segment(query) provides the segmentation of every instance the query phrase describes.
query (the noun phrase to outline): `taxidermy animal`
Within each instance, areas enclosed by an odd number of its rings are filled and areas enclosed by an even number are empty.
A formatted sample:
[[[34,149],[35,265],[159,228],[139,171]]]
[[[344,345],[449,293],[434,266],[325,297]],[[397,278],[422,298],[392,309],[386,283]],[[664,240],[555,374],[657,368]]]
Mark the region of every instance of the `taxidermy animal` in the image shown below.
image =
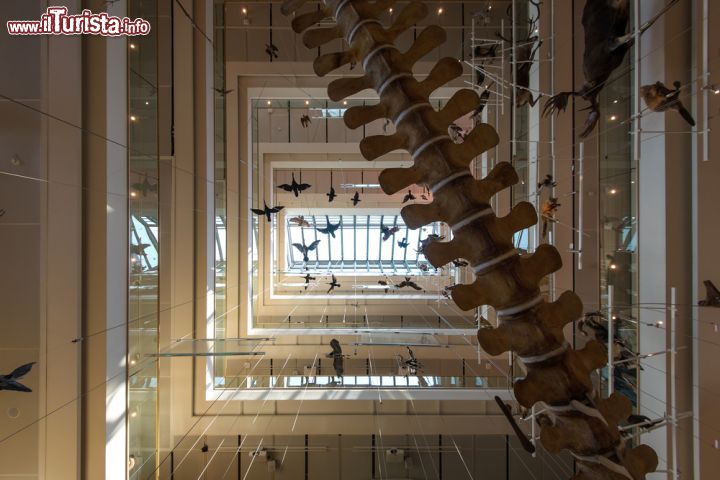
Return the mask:
[[[515,106],[520,107],[529,104],[532,108],[540,97],[535,99],[532,93],[529,89],[530,83],[530,72],[533,65],[536,54],[542,44],[537,35],[534,36],[540,16],[539,2],[530,2],[537,8],[537,16],[529,21],[528,36],[524,39],[518,41],[515,45]],[[501,34],[497,33],[496,35],[503,40],[512,44],[512,41],[507,39]]]
[[[342,285],[338,283],[335,275],[333,273],[332,275],[332,279],[330,283],[327,285],[330,285],[330,287],[327,292],[328,293],[332,292],[336,287],[340,287]]]
[[[555,222],[555,214],[561,205],[558,203],[558,199],[554,197],[550,197],[549,199],[544,201],[541,207],[541,214],[543,222],[542,229],[542,237],[545,238],[548,230],[548,226],[550,222]]]
[[[360,143],[361,154],[370,161],[401,148],[412,154],[412,167],[384,169],[378,180],[384,193],[393,195],[415,184],[433,189],[432,203],[408,204],[400,211],[406,226],[414,229],[444,221],[454,233],[450,241],[432,241],[423,248],[426,258],[436,268],[462,257],[472,266],[475,280],[470,284],[458,284],[452,291],[452,300],[465,312],[485,304],[494,307],[498,317],[498,327],[480,329],[477,334],[480,346],[491,356],[513,351],[524,365],[527,374],[513,384],[515,398],[522,407],[547,406],[548,421],[540,425],[540,440],[547,452],[571,451],[580,470],[574,480],[642,480],[658,466],[658,456],[649,446],[625,444],[617,425],[632,413],[631,400],[617,392],[605,399],[594,386],[592,374],[607,363],[606,347],[593,340],[577,351],[564,339],[563,328],[582,315],[583,305],[576,293],[567,290],[550,303],[539,289],[544,277],[563,267],[557,248],[542,244],[531,254],[520,256],[512,243],[513,235],[537,223],[538,215],[530,202],[518,202],[505,217],[496,217],[489,203],[494,195],[520,181],[511,164],[499,161],[484,179],[474,179],[469,167],[474,158],[498,145],[500,139],[492,125],[477,124],[462,144],[454,144],[447,133],[449,124],[480,106],[477,92],[462,88],[438,111],[429,103],[430,93],[463,75],[463,65],[455,58],[440,59],[427,77],[417,81],[412,72],[413,66],[447,39],[444,29],[433,24],[422,30],[407,51],[400,52],[394,44],[397,37],[412,28],[428,14],[428,8],[420,2],[409,2],[387,28],[379,19],[387,14],[387,2],[328,0],[311,11],[297,14],[292,20],[292,29],[303,34],[304,45],[314,49],[342,38],[348,46],[341,51],[322,54],[312,65],[317,75],[324,76],[354,60],[363,74],[336,78],[329,83],[328,96],[335,103],[369,88],[378,92],[379,104],[348,107],[343,116],[347,126],[354,129],[389,117],[395,124],[395,134],[365,137]],[[306,0],[286,0],[281,9],[287,16],[304,7]],[[336,24],[315,28],[318,22],[329,16]]]
[[[698,304],[701,306],[720,307],[720,292],[710,279],[703,282],[706,289],[706,297],[704,300],[700,300]]]
[[[277,213],[283,209],[283,206],[276,206],[271,208],[264,204],[264,209],[256,209],[254,208],[250,210],[257,215],[262,216],[266,216],[268,222],[272,222],[272,215]]]
[[[297,249],[303,254],[303,261],[308,263],[309,259],[308,254],[312,251],[316,250],[317,247],[321,240],[314,240],[309,246],[299,243],[293,243],[292,245]]]
[[[658,81],[654,84],[650,85],[645,85],[640,87],[640,92],[645,103],[649,109],[655,112],[664,112],[668,110],[677,110],[685,121],[691,126],[695,126],[695,121],[692,116],[679,99],[681,83],[677,81],[673,82],[674,90],[668,89],[662,82]]]
[[[557,182],[553,180],[553,175],[549,174],[546,174],[545,178],[541,181],[543,182],[538,183],[537,194],[539,195],[541,191],[545,188],[553,188],[557,186]]]
[[[599,107],[597,97],[614,71],[623,63],[626,54],[634,44],[635,32],[626,33],[629,16],[629,0],[587,0],[583,11],[582,22],[585,34],[583,65],[585,82],[580,91],[562,92],[552,97],[544,106],[543,115],[550,115],[555,112],[563,111],[567,108],[569,96],[579,96],[590,103],[589,113],[580,136],[584,139],[593,131],[600,117]],[[677,0],[670,0],[668,4],[649,20],[640,27],[638,34],[641,34],[653,25]]]
[[[335,232],[340,228],[342,221],[341,219],[338,223],[339,224],[334,224],[334,225],[330,223],[329,216],[326,215],[326,227],[324,228],[316,228],[317,231],[324,234],[328,234],[332,236],[334,238],[336,237]]]
[[[337,196],[337,195],[334,188],[331,185],[330,190],[326,195],[328,198],[328,202],[332,202]]]
[[[141,243],[139,244],[131,244],[130,249],[130,253],[136,255],[144,255],[145,253],[145,249],[151,246],[150,245],[150,244]]]
[[[294,176],[294,173],[292,173],[292,180],[291,184],[282,184],[277,186],[285,191],[294,193],[295,197],[299,197],[299,193],[311,187],[311,184],[301,183],[297,183]]]
[[[304,220],[304,216],[297,216],[289,219],[289,222],[293,223],[301,227],[306,228],[310,228],[311,226],[308,221]]]
[[[357,204],[361,201],[359,196],[359,192],[356,191],[354,195],[351,199],[353,206],[357,206]]]
[[[333,338],[330,342],[330,345],[333,351],[327,354],[326,353],[326,358],[333,358],[333,365],[336,377],[342,377],[344,372],[344,357],[340,343],[338,340]]]
[[[0,391],[3,390],[26,392],[32,392],[32,390],[18,381],[30,372],[35,362],[33,362],[20,366],[7,375],[0,375]]]
[[[402,203],[405,203],[409,201],[415,200],[416,198],[413,194],[411,190],[408,190],[408,192],[404,197]]]

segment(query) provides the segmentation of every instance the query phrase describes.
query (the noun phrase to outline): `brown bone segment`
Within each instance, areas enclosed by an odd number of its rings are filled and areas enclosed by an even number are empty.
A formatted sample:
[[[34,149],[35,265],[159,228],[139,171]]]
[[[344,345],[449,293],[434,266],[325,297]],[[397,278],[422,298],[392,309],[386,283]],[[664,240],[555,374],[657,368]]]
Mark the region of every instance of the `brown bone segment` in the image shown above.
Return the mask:
[[[473,265],[490,265],[478,271],[474,284],[457,286],[452,292],[453,299],[463,310],[486,304],[499,310],[498,328],[483,328],[477,333],[481,346],[492,355],[511,350],[526,360],[527,375],[513,386],[518,403],[529,407],[539,402],[552,408],[554,421],[542,421],[541,438],[548,451],[568,450],[576,456],[581,471],[573,478],[591,480],[642,479],[657,466],[657,457],[652,449],[644,445],[626,450],[616,424],[630,413],[626,402],[616,396],[604,400],[594,395],[590,374],[606,362],[604,346],[591,341],[582,350],[564,349],[563,326],[577,319],[582,314],[582,303],[573,292],[565,292],[555,302],[535,301],[540,294],[538,284],[542,277],[559,269],[561,262],[555,247],[544,245],[528,256],[511,255],[513,233],[536,223],[538,214],[527,202],[516,205],[507,217],[497,218],[489,209],[489,200],[498,191],[517,182],[517,176],[510,165],[500,162],[484,180],[454,175],[469,171],[467,166],[477,155],[497,145],[499,140],[492,126],[481,124],[460,144],[455,144],[446,136],[449,123],[479,101],[475,93],[463,91],[440,112],[428,107],[408,108],[428,101],[429,93],[462,74],[462,66],[456,59],[442,58],[425,79],[418,81],[411,74],[413,64],[445,39],[437,26],[428,27],[405,54],[394,48],[376,48],[392,44],[396,36],[425,15],[428,8],[413,1],[387,30],[376,19],[392,2],[368,2],[364,0],[329,0],[324,7],[331,17],[336,14],[337,29],[310,30],[304,37],[305,44],[314,45],[342,36],[347,40],[352,33],[348,54],[365,68],[365,75],[332,81],[327,90],[331,99],[337,101],[371,87],[381,94],[377,108],[353,110],[345,121],[354,128],[383,117],[395,120],[401,113],[406,112],[391,137],[365,139],[361,152],[370,159],[400,147],[413,154],[413,167],[406,169],[387,169],[381,173],[380,182],[385,193],[394,193],[414,183],[427,185],[431,188],[453,175],[453,180],[434,191],[432,203],[406,206],[401,211],[406,224],[413,229],[437,220],[456,227],[450,242],[431,242],[424,251],[432,265],[440,266],[456,258],[465,258]],[[316,62],[316,72],[324,75],[350,57],[340,54]],[[293,12],[302,6],[303,0],[291,0],[282,7],[284,12]],[[592,416],[578,409],[573,400],[598,413]],[[501,261],[492,261],[505,254]]]

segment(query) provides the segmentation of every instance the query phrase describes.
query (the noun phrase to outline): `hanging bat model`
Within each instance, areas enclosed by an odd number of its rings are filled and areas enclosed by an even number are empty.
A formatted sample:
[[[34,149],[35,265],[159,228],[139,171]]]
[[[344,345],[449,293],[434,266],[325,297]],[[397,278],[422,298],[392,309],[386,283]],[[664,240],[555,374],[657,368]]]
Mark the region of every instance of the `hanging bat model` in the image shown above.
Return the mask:
[[[568,290],[550,300],[539,289],[546,276],[562,269],[560,253],[552,245],[539,245],[532,254],[519,255],[513,244],[513,235],[536,224],[539,216],[530,202],[518,202],[505,217],[496,216],[490,201],[499,192],[519,182],[518,175],[508,162],[498,162],[485,178],[475,179],[469,168],[473,159],[499,145],[499,136],[491,125],[478,123],[460,145],[452,142],[447,131],[450,124],[480,106],[479,95],[472,89],[460,89],[438,110],[430,103],[430,93],[463,75],[463,65],[455,58],[442,58],[421,81],[412,74],[414,65],[446,40],[446,31],[434,24],[420,30],[408,49],[400,51],[395,45],[396,39],[422,21],[429,11],[425,4],[411,0],[387,27],[379,18],[385,18],[388,6],[386,2],[327,0],[300,14],[306,0],[286,0],[281,7],[282,14],[293,15],[292,28],[303,35],[304,45],[313,49],[342,40],[346,46],[342,51],[322,53],[312,66],[320,77],[354,61],[361,73],[350,76],[340,75],[329,82],[328,97],[335,103],[370,88],[378,92],[378,104],[350,106],[344,113],[345,124],[352,129],[383,119],[391,119],[395,125],[394,134],[367,136],[360,143],[361,154],[369,161],[400,148],[411,153],[412,167],[386,169],[381,172],[378,180],[383,191],[390,196],[416,185],[427,186],[433,191],[432,202],[407,204],[400,210],[405,224],[412,230],[443,221],[453,231],[451,241],[429,241],[422,250],[431,265],[439,268],[460,257],[472,266],[474,282],[456,285],[451,295],[458,308],[467,311],[486,304],[494,308],[498,319],[497,326],[477,330],[479,345],[491,356],[512,352],[524,366],[525,374],[513,383],[514,397],[522,408],[544,408],[538,436],[548,454],[570,451],[577,465],[575,480],[642,480],[657,468],[658,456],[648,445],[626,443],[617,425],[632,413],[632,400],[618,392],[604,398],[592,377],[607,363],[607,348],[591,339],[582,349],[575,349],[564,339],[563,328],[581,316],[584,308],[578,295]],[[612,8],[627,7],[627,0],[588,0],[583,24],[595,23],[592,28],[586,28],[587,52],[605,44],[598,56],[607,65],[627,41],[620,38],[628,21]],[[616,66],[611,66],[605,79],[587,68],[591,62],[585,62],[588,83],[588,98],[593,98]],[[317,23],[329,16],[334,24],[317,27]],[[619,23],[623,30],[610,28]],[[560,107],[557,99],[550,104]]]
[[[285,190],[283,191],[292,192],[297,198],[301,192],[311,187],[311,184],[301,183],[297,183],[293,172],[291,184],[282,184],[276,187]]]
[[[310,118],[309,115],[305,114],[304,114],[302,115],[301,116],[300,121],[302,128],[306,128],[312,123]]]
[[[270,222],[272,221],[272,215],[278,213],[285,207],[281,206],[276,206],[271,208],[264,204],[264,209],[258,209],[252,208],[251,211],[257,215],[262,216],[266,216],[267,221]]]
[[[308,263],[309,259],[308,254],[312,251],[316,250],[317,247],[321,240],[314,240],[309,246],[299,243],[293,243],[292,245],[297,249],[303,254],[303,261]]]
[[[634,38],[647,30],[678,0],[672,0],[654,16],[640,27],[638,32],[626,33],[630,12],[630,0],[587,0],[583,9],[582,22],[585,40],[584,44],[583,67],[585,82],[580,91],[562,92],[552,97],[544,106],[543,115],[550,115],[555,112],[563,111],[567,108],[569,96],[579,96],[590,103],[589,113],[580,136],[584,139],[593,131],[600,117],[599,105],[597,99],[599,94],[614,71],[622,65],[626,54],[634,44]]]
[[[673,84],[675,88],[672,90],[667,88],[662,82],[658,81],[654,84],[650,85],[645,85],[640,87],[640,93],[645,103],[649,109],[655,112],[664,112],[668,110],[677,110],[684,120],[691,126],[695,126],[695,121],[692,116],[679,99],[681,83],[677,81]]]
[[[411,288],[415,290],[421,290],[423,289],[419,286],[413,281],[412,281],[410,277],[405,277],[405,279],[401,282],[396,285],[396,288],[401,289],[405,287],[407,287]]]

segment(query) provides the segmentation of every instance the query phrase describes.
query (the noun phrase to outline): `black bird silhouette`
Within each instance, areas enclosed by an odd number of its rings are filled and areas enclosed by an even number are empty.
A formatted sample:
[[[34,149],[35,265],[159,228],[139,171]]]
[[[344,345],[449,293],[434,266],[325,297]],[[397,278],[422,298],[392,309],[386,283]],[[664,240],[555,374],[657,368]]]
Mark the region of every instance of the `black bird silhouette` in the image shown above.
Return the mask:
[[[544,106],[543,116],[566,110],[569,96],[579,96],[590,103],[589,113],[580,137],[585,138],[593,131],[600,117],[600,113],[597,98],[610,76],[623,62],[626,54],[633,44],[636,36],[641,34],[653,25],[677,0],[672,0],[655,15],[641,26],[638,32],[625,33],[630,15],[629,0],[616,0],[612,2],[605,0],[587,0],[583,12],[582,21],[585,37],[583,63],[585,82],[579,91],[562,92],[552,97]]]
[[[405,203],[409,201],[415,200],[416,198],[413,194],[411,190],[408,190],[408,192],[404,197],[402,203]]]
[[[234,91],[234,89],[226,89],[218,88],[214,88],[212,89],[220,95],[220,96],[224,97]]]
[[[131,188],[141,193],[142,197],[147,197],[149,192],[156,193],[158,192],[158,183],[153,184],[149,182],[148,177],[146,172],[143,177],[143,182],[132,183]]]
[[[285,191],[294,193],[295,197],[299,197],[299,193],[311,187],[310,184],[296,182],[294,175],[292,172],[292,180],[291,184],[282,184],[277,186],[277,188],[281,188]]]
[[[549,174],[546,174],[545,178],[539,183],[538,182],[537,192],[539,195],[543,188],[553,188],[557,186],[557,182],[553,180],[553,175]]]
[[[706,289],[706,298],[699,301],[698,305],[701,306],[720,307],[720,292],[710,279],[703,282]]]
[[[330,223],[329,216],[326,215],[326,228],[316,228],[317,231],[324,234],[328,234],[335,238],[336,238],[335,232],[338,230],[342,222],[342,217],[338,223],[334,225]]]
[[[419,291],[423,289],[415,283],[415,282],[410,279],[410,277],[405,277],[405,280],[397,284],[397,288],[400,289],[405,287],[409,287]]]
[[[308,246],[298,243],[291,244],[300,251],[303,255],[303,261],[308,263],[309,259],[308,254],[310,251],[314,251],[317,247],[321,240],[316,240]]]
[[[342,378],[344,371],[344,357],[340,343],[338,340],[333,338],[330,342],[330,345],[333,351],[327,354],[326,353],[326,358],[333,358],[333,367],[335,371],[335,375]]]
[[[309,275],[311,274],[307,273],[303,278],[305,280],[305,284],[304,289],[307,290],[310,281],[312,280],[316,280],[316,278]]]
[[[662,82],[658,81],[654,84],[641,86],[640,92],[646,104],[650,110],[657,112],[664,112],[672,109],[677,110],[686,122],[691,126],[695,126],[695,121],[692,116],[679,99],[681,83],[677,81],[674,82],[674,90],[668,89]]]
[[[416,370],[422,368],[422,364],[419,362],[411,348],[408,346],[406,346],[409,355],[409,359],[405,361],[404,360],[405,365],[412,369]]]
[[[278,58],[278,53],[279,51],[278,47],[271,43],[267,44],[265,44],[266,48],[265,49],[265,53],[269,55],[269,58],[271,62],[273,58]]]
[[[302,128],[306,128],[312,123],[310,118],[307,114],[303,114],[300,119],[300,121]]]
[[[341,284],[337,283],[336,275],[332,274],[332,282],[327,284],[331,286],[330,287],[327,292],[328,293],[332,292],[336,287],[341,287]]]
[[[353,205],[355,206],[361,201],[359,196],[359,192],[356,191],[354,195],[351,200],[352,200]]]
[[[455,267],[464,267],[468,266],[468,262],[461,260],[453,260],[452,262]]]
[[[332,202],[337,196],[337,195],[334,188],[331,185],[330,190],[326,195],[328,198],[328,202]]]
[[[35,362],[32,362],[21,366],[12,371],[10,374],[4,375],[0,375],[0,391],[3,390],[26,392],[32,392],[32,390],[18,381],[30,372]]]
[[[397,242],[398,246],[401,248],[406,249],[409,245],[409,244],[406,237],[401,240]]]
[[[400,229],[400,228],[396,226],[392,227],[387,227],[381,224],[380,229],[381,227],[382,238],[383,242],[389,239],[390,237],[395,235]]]
[[[257,215],[262,216],[266,216],[268,222],[272,222],[272,214],[276,214],[284,208],[283,206],[268,207],[266,203],[264,203],[264,209],[256,209],[254,208],[250,210]]]
[[[130,253],[136,255],[144,255],[145,253],[145,249],[151,246],[150,245],[150,244],[141,243],[139,244],[131,244],[130,249]]]

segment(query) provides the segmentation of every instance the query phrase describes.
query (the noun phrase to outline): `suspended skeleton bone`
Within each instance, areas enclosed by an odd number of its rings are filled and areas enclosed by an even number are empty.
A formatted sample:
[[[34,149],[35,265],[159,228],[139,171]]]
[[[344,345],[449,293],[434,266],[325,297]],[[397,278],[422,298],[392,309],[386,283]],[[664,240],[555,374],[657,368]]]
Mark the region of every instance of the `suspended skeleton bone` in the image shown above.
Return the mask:
[[[401,212],[406,225],[414,229],[438,220],[449,225],[454,235],[449,243],[436,238],[420,247],[435,267],[459,258],[465,259],[477,277],[472,285],[457,285],[452,291],[452,299],[465,311],[487,303],[496,309],[498,327],[487,326],[478,331],[479,344],[492,356],[512,349],[527,368],[527,376],[513,385],[517,401],[527,409],[540,401],[554,409],[555,422],[541,426],[541,439],[550,451],[567,450],[576,458],[579,470],[574,480],[640,480],[655,469],[659,460],[651,448],[641,445],[633,449],[626,448],[616,425],[629,414],[625,401],[616,396],[603,400],[593,389],[590,373],[607,363],[605,348],[597,342],[590,342],[581,350],[572,349],[564,339],[562,327],[583,315],[582,303],[574,292],[564,292],[555,302],[547,303],[538,286],[543,276],[561,269],[560,257],[554,247],[545,245],[531,255],[520,257],[512,242],[513,234],[536,223],[538,217],[532,204],[519,203],[507,217],[497,218],[489,205],[490,196],[518,181],[512,166],[500,163],[485,179],[477,181],[467,168],[472,158],[498,145],[499,139],[493,127],[483,123],[474,128],[462,144],[454,144],[446,132],[458,113],[478,108],[481,99],[471,90],[461,90],[454,98],[468,99],[437,112],[429,105],[429,93],[462,74],[462,66],[456,59],[442,58],[423,81],[417,81],[410,72],[420,53],[435,48],[444,37],[434,25],[428,34],[420,34],[407,53],[400,53],[392,43],[399,33],[427,14],[427,8],[417,1],[409,4],[390,28],[384,28],[378,19],[392,3],[361,0],[328,0],[322,7],[338,24],[323,32],[310,31],[304,35],[306,45],[343,37],[355,61],[363,68],[364,75],[333,80],[327,91],[334,102],[371,87],[381,97],[378,106],[349,110],[345,123],[354,128],[384,117],[395,122],[396,132],[390,136],[379,136],[364,140],[361,149],[366,158],[374,158],[399,147],[410,151],[413,167],[386,169],[379,175],[382,191],[392,195],[415,183],[430,188],[432,203],[407,205]],[[304,0],[289,0],[281,8],[286,15],[302,7]],[[328,60],[314,64],[318,74],[327,74]]]

